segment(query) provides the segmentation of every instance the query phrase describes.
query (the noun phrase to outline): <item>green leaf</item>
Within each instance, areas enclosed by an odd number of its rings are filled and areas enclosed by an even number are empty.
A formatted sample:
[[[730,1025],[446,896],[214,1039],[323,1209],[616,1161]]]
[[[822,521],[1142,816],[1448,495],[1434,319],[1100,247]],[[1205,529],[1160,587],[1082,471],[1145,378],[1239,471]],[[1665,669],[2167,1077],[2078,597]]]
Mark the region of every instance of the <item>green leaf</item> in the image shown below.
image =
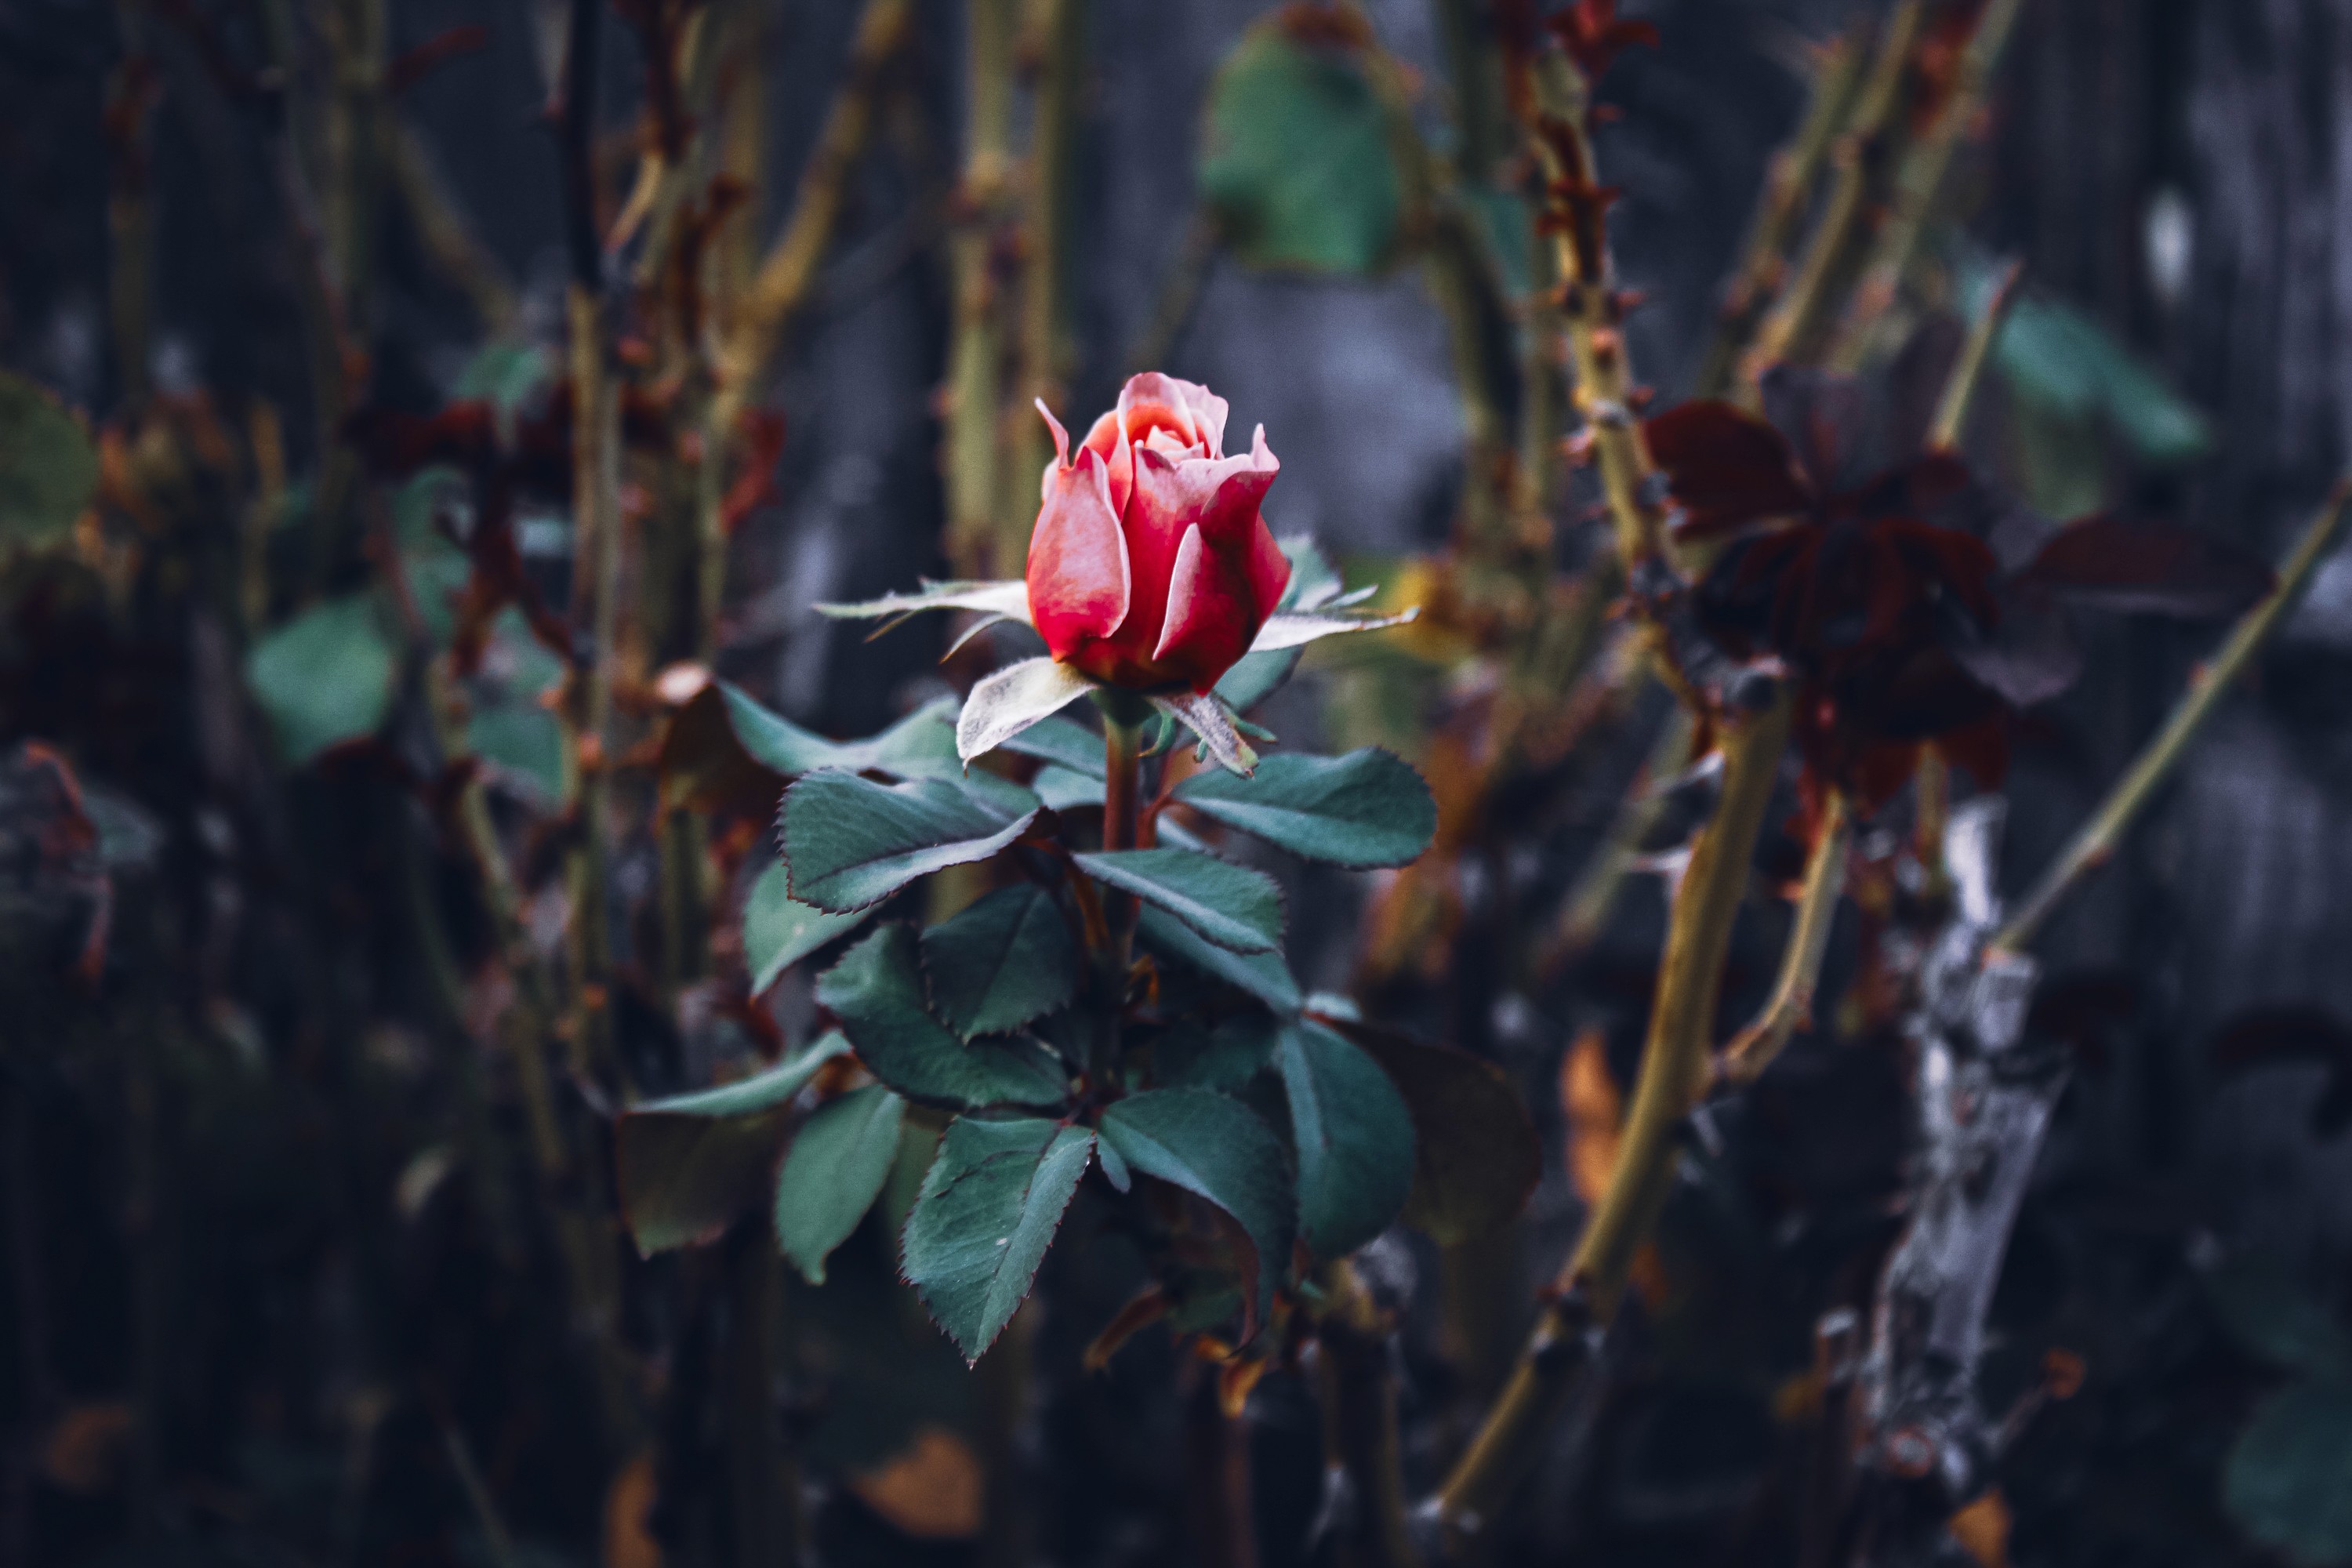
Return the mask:
[[[763,994],[789,966],[864,923],[875,907],[847,914],[833,913],[790,898],[785,868],[778,862],[766,868],[756,880],[747,900],[743,918],[742,937],[747,965],[751,973],[751,994]]]
[[[805,775],[786,790],[782,815],[782,847],[792,896],[823,910],[847,914],[869,906],[919,878],[944,868],[986,859],[1013,843],[1034,819],[1035,806],[1006,823],[949,782],[932,778],[914,778],[895,785],[881,785],[854,774],[828,769]]]
[[[1253,1303],[1252,1324],[1265,1321],[1276,1282],[1287,1272],[1296,1222],[1295,1198],[1288,1164],[1278,1139],[1253,1111],[1237,1100],[1205,1089],[1174,1089],[1148,1091],[1117,1101],[1103,1113],[1099,1128],[1102,1137],[1134,1170],[1183,1188],[1215,1205],[1238,1222],[1255,1252],[1247,1268],[1246,1293]]]
[[[1378,1237],[1404,1207],[1414,1173],[1412,1121],[1397,1088],[1375,1062],[1349,1041],[1315,1023],[1300,1020],[1283,1026],[1275,1056],[1289,1101],[1297,1158],[1300,1227],[1312,1250],[1326,1258],[1341,1257]]]
[[[495,341],[484,345],[463,367],[451,389],[453,397],[487,399],[501,417],[510,418],[551,376],[553,367],[549,353],[535,344],[508,341]]]
[[[964,1038],[1013,1030],[1066,1005],[1076,992],[1082,958],[1064,914],[1050,895],[1032,884],[993,891],[943,923],[925,930],[920,938],[922,963],[933,1011]]]
[[[763,767],[789,776],[831,768],[850,773],[878,772],[898,778],[959,778],[964,770],[955,750],[954,729],[956,702],[945,697],[915,711],[877,735],[856,741],[835,742],[794,724],[768,710],[730,683],[719,682],[728,721],[739,743]]]
[[[478,707],[467,719],[467,745],[480,759],[525,784],[541,802],[551,804],[562,798],[565,758],[561,728],[553,714],[539,707],[512,701]]]
[[[1100,807],[1104,805],[1105,783],[1101,777],[1088,775],[1056,765],[1050,764],[1040,770],[1031,783],[1031,787],[1046,807],[1058,812]]]
[[[781,1171],[775,1194],[774,1224],[781,1248],[813,1285],[825,1283],[824,1260],[855,1229],[879,1194],[897,1160],[905,1102],[885,1086],[868,1085],[822,1106],[797,1132]]]
[[[1091,1156],[1096,1136],[1086,1129],[1038,1119],[992,1122],[961,1118],[950,1124],[904,1231],[901,1268],[936,1321],[971,1363],[984,1353],[1024,1300]]]
[[[371,594],[362,593],[318,604],[265,636],[249,651],[246,666],[247,682],[271,724],[281,755],[290,765],[302,766],[333,745],[373,734],[383,723],[390,704],[396,661],[395,648]]]
[[[1210,942],[1175,918],[1148,905],[1139,913],[1138,934],[1148,949],[1258,998],[1278,1012],[1296,1012],[1300,1005],[1302,993],[1279,951],[1248,954],[1236,953]]]
[[[1002,1104],[1049,1107],[1066,1098],[1066,1080],[1055,1059],[1034,1042],[1022,1038],[966,1044],[925,1008],[915,933],[902,923],[885,924],[856,944],[817,981],[816,1000],[836,1016],[867,1068],[881,1080],[911,1100],[960,1110]]]
[[[1070,719],[1055,716],[1042,720],[1003,743],[1003,750],[1036,758],[1093,780],[1097,800],[1106,773],[1105,740],[1100,734]]]
[[[847,1050],[849,1043],[835,1032],[819,1038],[799,1056],[752,1077],[707,1090],[647,1102],[623,1112],[615,1131],[617,1173],[624,1219],[643,1255],[714,1237],[757,1199],[773,1166],[782,1131],[784,1109],[825,1062]]]
[[[1266,758],[1250,777],[1222,771],[1198,773],[1179,784],[1173,797],[1204,816],[1307,858],[1356,868],[1404,866],[1426,848],[1436,829],[1436,807],[1430,789],[1412,767],[1384,749],[1364,748],[1333,759],[1288,752]]]
[[[1072,858],[1081,869],[1105,885],[1133,895],[1174,915],[1209,942],[1241,954],[1276,951],[1282,940],[1284,919],[1279,889],[1269,877],[1212,857],[1176,847],[1078,853]]]
[[[1540,1142],[1524,1107],[1500,1068],[1470,1054],[1316,1010],[1317,1021],[1351,1041],[1376,1061],[1400,1092],[1413,1122],[1413,1179],[1402,1219],[1443,1244],[1454,1244],[1490,1233],[1519,1215],[1540,1176]]]
[[[2224,1498],[2228,1510],[2250,1537],[2305,1565],[2339,1563],[2352,1558],[2352,1384],[2341,1379],[2300,1381],[2259,1403],[2229,1455],[2224,1474]]]
[[[2167,467],[2191,460],[2210,449],[2213,438],[2206,418],[2089,315],[2057,300],[2030,297],[2015,301],[1996,342],[1993,359],[2010,389],[2036,414],[2079,425],[2096,416],[2132,447],[2142,462]]]
[[[0,372],[0,542],[37,544],[64,534],[92,500],[99,479],[99,454],[81,424],[58,399],[32,381],[12,373]]]
[[[1391,114],[1369,76],[1360,48],[1326,46],[1289,36],[1278,20],[1252,27],[1219,68],[1211,85],[1197,184],[1235,256],[1248,267],[1361,276],[1375,272],[1391,258],[1398,244],[1403,199]]]
[[[1270,1063],[1280,1025],[1274,1017],[1254,1011],[1229,1016],[1210,1026],[1192,1019],[1181,1020],[1152,1046],[1152,1081],[1163,1088],[1189,1087],[1215,1089],[1238,1089]]]
[[[2205,1292],[2225,1332],[2237,1347],[2251,1356],[2280,1369],[2322,1375],[2352,1375],[2352,1338],[2326,1306],[2296,1287],[2274,1260],[2251,1256],[2224,1262],[2200,1276]]]

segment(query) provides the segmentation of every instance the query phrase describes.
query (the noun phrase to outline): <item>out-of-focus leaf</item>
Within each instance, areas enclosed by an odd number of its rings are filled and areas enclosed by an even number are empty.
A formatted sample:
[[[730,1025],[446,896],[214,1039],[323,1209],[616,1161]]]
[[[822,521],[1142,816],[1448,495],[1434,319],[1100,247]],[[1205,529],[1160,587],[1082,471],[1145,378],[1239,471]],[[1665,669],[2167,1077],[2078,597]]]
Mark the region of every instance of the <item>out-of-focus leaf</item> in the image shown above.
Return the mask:
[[[1131,894],[1178,918],[1211,942],[1240,953],[1265,952],[1279,947],[1284,921],[1279,888],[1264,874],[1190,850],[1171,847],[1075,854],[1078,868],[1105,885]]]
[[[623,1112],[615,1131],[618,1184],[624,1217],[641,1253],[646,1255],[713,1237],[760,1198],[778,1153],[784,1109],[825,1063],[849,1048],[842,1035],[827,1034],[793,1058],[743,1080],[693,1093],[647,1102]]]
[[[754,996],[765,992],[792,964],[860,925],[873,914],[875,906],[849,914],[837,914],[791,899],[784,867],[777,862],[767,867],[757,879],[747,900],[742,924],[742,939]]]
[[[1269,757],[1249,777],[1221,771],[1196,773],[1176,787],[1175,798],[1205,816],[1307,858],[1355,868],[1403,866],[1425,849],[1436,831],[1436,807],[1430,789],[1410,764],[1383,749],[1365,748],[1334,759],[1289,752]]]
[[[481,398],[488,401],[501,418],[509,419],[549,380],[553,368],[548,353],[535,343],[498,341],[485,344],[463,368],[450,389],[452,399]]]
[[[248,652],[246,668],[247,684],[269,721],[283,759],[295,766],[305,764],[335,744],[373,734],[382,725],[390,705],[397,653],[372,594],[362,593],[318,604],[262,637]]]
[[[818,980],[817,1002],[835,1015],[863,1061],[881,1080],[911,1100],[961,1110],[1003,1104],[1038,1106],[1059,1104],[1067,1086],[1056,1061],[1039,1046],[1024,1038],[965,1043],[927,1010],[917,957],[917,938],[909,927],[891,922],[862,940]]]
[[[2210,448],[2212,438],[2207,420],[2090,317],[2070,306],[2049,299],[2028,297],[2015,301],[1995,343],[1994,363],[2013,394],[2041,415],[2054,415],[2077,425],[2097,417],[2128,445],[2142,462],[2171,466],[2194,459]]]
[[[1041,769],[1031,782],[1031,788],[1048,809],[1059,812],[1101,807],[1104,804],[1105,782],[1100,776],[1091,776],[1054,763]]]
[[[1518,1097],[1497,1067],[1456,1049],[1419,1041],[1395,1031],[1319,1014],[1318,1022],[1355,1043],[1380,1066],[1400,1092],[1413,1126],[1413,1178],[1402,1219],[1443,1243],[1456,1243],[1490,1232],[1516,1218],[1534,1190],[1540,1173],[1540,1142]]]
[[[2297,1382],[2263,1400],[2233,1445],[2224,1471],[2224,1500],[2231,1515],[2252,1539],[2312,1568],[2352,1560],[2352,1381],[2334,1377]]]
[[[824,1259],[854,1231],[884,1186],[898,1155],[905,1101],[883,1085],[867,1085],[821,1107],[796,1133],[779,1176],[774,1201],[774,1226],[781,1249],[814,1285],[825,1282]]]
[[[1104,1112],[1098,1131],[1133,1170],[1183,1188],[1217,1205],[1239,1223],[1255,1250],[1246,1284],[1254,1307],[1252,1323],[1264,1322],[1276,1285],[1287,1270],[1296,1223],[1296,1199],[1288,1164],[1279,1141],[1254,1111],[1236,1100],[1204,1089],[1175,1089],[1148,1091],[1117,1101]]]
[[[1362,276],[1384,267],[1397,248],[1403,197],[1390,111],[1368,74],[1365,45],[1337,37],[1319,38],[1295,35],[1279,16],[1250,29],[1220,67],[1211,85],[1198,177],[1202,199],[1216,215],[1223,238],[1244,264],[1259,268]]]
[[[2070,523],[2051,537],[2020,575],[2027,582],[2075,602],[2111,611],[2208,618],[2234,617],[2268,595],[2276,579],[2266,563],[2191,530],[2158,521],[2133,521],[2096,513]]]
[[[59,401],[36,384],[14,373],[0,372],[0,543],[40,543],[63,534],[92,500],[99,479],[99,455],[81,424]]]
[[[993,891],[946,921],[923,931],[920,940],[922,961],[933,1012],[965,1038],[1013,1030],[1066,1005],[1076,992],[1083,960],[1065,916],[1051,896],[1032,884]]]
[[[1013,843],[1034,818],[1034,807],[1008,822],[985,810],[952,784],[937,778],[915,778],[895,785],[878,784],[852,773],[827,769],[805,775],[786,790],[781,832],[791,894],[803,902],[841,914],[868,907],[920,877],[945,868],[986,859]]]
[[[950,698],[928,705],[872,737],[852,742],[834,742],[787,721],[728,682],[716,683],[734,737],[758,763],[777,773],[790,776],[829,768],[855,773],[872,770],[901,778],[957,776],[963,771],[954,747],[954,705]]]
[[[1177,918],[1148,905],[1140,911],[1137,932],[1147,948],[1259,998],[1278,1012],[1296,1012],[1301,1004],[1301,991],[1280,951],[1241,954],[1212,943]]]
[[[1035,1118],[993,1122],[961,1118],[950,1124],[905,1229],[902,1269],[930,1313],[971,1363],[979,1360],[1025,1299],[1091,1155],[1096,1135],[1086,1129]]]
[[[1298,1167],[1300,1228],[1312,1249],[1324,1258],[1342,1257],[1379,1236],[1402,1209],[1414,1179],[1414,1130],[1410,1113],[1394,1083],[1369,1056],[1345,1037],[1311,1021],[1295,1020],[1283,1026],[1275,1055],[1290,1106]]]
[[[963,1541],[980,1536],[985,1524],[985,1476],[981,1461],[967,1441],[944,1426],[933,1425],[919,1428],[908,1447],[879,1466],[850,1477],[845,1484],[858,1499],[902,1533],[919,1541]]]

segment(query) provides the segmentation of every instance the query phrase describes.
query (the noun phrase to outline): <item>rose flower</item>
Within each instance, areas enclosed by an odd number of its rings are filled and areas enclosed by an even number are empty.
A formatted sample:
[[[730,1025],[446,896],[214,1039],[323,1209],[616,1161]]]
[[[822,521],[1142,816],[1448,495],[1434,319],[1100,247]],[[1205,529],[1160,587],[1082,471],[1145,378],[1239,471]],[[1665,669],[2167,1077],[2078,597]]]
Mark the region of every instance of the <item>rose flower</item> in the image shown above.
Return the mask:
[[[1039,404],[1055,437],[1059,456],[1043,476],[1043,503],[1027,555],[1026,584],[1030,613],[1055,659],[1101,683],[1143,691],[1207,690],[1245,653],[1280,601],[1291,570],[1258,509],[1280,468],[1258,426],[1248,454],[1226,458],[1222,447],[1229,405],[1202,385],[1148,372],[1128,381],[1114,409],[1099,416],[1073,457],[1066,430]]]

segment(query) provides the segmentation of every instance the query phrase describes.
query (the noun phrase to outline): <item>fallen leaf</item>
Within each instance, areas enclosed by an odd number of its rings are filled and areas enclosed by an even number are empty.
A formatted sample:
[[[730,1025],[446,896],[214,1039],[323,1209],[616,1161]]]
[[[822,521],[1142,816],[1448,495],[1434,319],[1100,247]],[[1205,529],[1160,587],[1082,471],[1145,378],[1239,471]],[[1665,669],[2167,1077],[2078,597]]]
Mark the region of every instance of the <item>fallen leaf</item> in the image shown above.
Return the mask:
[[[2007,1568],[2009,1560],[2007,1549],[2013,1517],[1999,1488],[1987,1491],[1953,1515],[1948,1524],[1952,1535],[1981,1568]]]
[[[658,1486],[654,1454],[648,1449],[627,1461],[614,1477],[605,1498],[603,1561],[605,1568],[662,1568],[663,1555],[660,1546],[649,1531],[648,1521],[657,1496]]]
[[[136,1423],[129,1404],[120,1401],[95,1401],[68,1408],[51,1428],[41,1448],[40,1468],[43,1477],[59,1489],[80,1496],[95,1495],[108,1489],[115,1480],[121,1451]]]

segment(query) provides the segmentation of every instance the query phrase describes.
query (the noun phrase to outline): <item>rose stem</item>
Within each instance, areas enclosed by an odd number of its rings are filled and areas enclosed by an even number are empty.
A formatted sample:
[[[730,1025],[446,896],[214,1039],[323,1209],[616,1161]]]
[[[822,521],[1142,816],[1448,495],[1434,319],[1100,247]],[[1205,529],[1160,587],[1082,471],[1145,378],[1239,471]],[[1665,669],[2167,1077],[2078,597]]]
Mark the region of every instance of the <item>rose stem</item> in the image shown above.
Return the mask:
[[[728,333],[722,355],[724,376],[713,416],[719,428],[731,431],[741,410],[765,392],[765,373],[792,320],[806,303],[845,200],[848,178],[871,137],[883,72],[913,36],[912,0],[866,0],[842,77],[814,151],[801,174],[793,206],[782,231],[760,263]]]
[[[1725,397],[1735,390],[1744,353],[1787,279],[1790,250],[1836,137],[1853,106],[1864,54],[1859,38],[1843,35],[1824,45],[1815,65],[1812,90],[1806,117],[1790,143],[1773,157],[1739,268],[1725,298],[1715,336],[1693,388],[1694,398]]]
[[[1326,1267],[1319,1278],[1329,1303],[1318,1321],[1317,1340],[1325,1468],[1347,1478],[1359,1506],[1341,1511],[1341,1559],[1367,1568],[1420,1568],[1421,1559],[1412,1539],[1402,1473],[1396,1383],[1390,1342],[1391,1328],[1349,1263],[1343,1258]]]
[[[1957,451],[1959,447],[1970,405],[2000,326],[2005,320],[2022,277],[2022,262],[2012,262],[2004,271],[1969,336],[1948,376],[1928,437],[1928,447],[1934,450]]]
[[[1735,1037],[1723,1053],[1720,1073],[1728,1085],[1753,1083],[1808,1016],[1842,889],[1851,838],[1851,814],[1843,793],[1832,789],[1828,796],[1773,992],[1759,1016]]]
[[[2223,695],[2298,602],[2322,560],[2340,538],[2352,505],[2352,479],[2340,480],[2283,566],[2273,592],[2241,619],[2213,660],[2193,672],[2188,689],[2162,729],[2113,789],[2102,806],[2067,846],[1989,945],[1992,952],[2016,952],[2026,947],[2063,899],[2088,874],[2109,859],[2121,837],[2183,756],[2189,744],[2217,709]]]
[[[1724,719],[1724,789],[1715,815],[1697,837],[1675,902],[1638,1080],[1612,1175],[1502,1393],[1435,1499],[1436,1519],[1450,1529],[1473,1531],[1492,1516],[1535,1456],[1542,1436],[1571,1394],[1585,1362],[1583,1328],[1606,1325],[1619,1307],[1635,1255],[1663,1206],[1677,1161],[1675,1129],[1707,1088],[1713,1022],[1731,930],[1789,733],[1790,702],[1783,690],[1763,710]]]

